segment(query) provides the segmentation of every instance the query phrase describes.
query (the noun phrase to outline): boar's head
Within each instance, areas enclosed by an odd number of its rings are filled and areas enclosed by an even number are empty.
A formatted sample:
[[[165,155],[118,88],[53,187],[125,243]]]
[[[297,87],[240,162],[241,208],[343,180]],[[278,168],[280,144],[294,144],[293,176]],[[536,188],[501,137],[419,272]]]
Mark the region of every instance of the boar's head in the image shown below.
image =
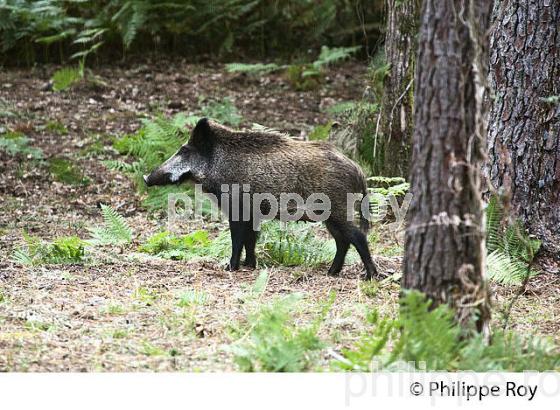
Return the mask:
[[[207,156],[210,148],[206,144],[209,140],[209,133],[211,133],[210,124],[206,118],[199,120],[193,131],[190,139],[188,143],[183,145],[177,152],[161,165],[154,170],[148,175],[144,175],[144,180],[147,186],[178,184],[184,181],[191,180],[198,181],[202,179],[208,160]]]

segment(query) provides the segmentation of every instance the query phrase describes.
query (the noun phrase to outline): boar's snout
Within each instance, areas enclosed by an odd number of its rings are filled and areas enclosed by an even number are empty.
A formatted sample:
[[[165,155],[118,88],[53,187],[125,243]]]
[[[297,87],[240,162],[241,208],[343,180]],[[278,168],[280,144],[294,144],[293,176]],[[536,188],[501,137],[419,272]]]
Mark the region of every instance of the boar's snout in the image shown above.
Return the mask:
[[[148,175],[144,175],[143,177],[145,184],[149,187],[157,185],[165,185],[170,183],[170,181],[169,174],[161,171],[160,169],[157,169]]]

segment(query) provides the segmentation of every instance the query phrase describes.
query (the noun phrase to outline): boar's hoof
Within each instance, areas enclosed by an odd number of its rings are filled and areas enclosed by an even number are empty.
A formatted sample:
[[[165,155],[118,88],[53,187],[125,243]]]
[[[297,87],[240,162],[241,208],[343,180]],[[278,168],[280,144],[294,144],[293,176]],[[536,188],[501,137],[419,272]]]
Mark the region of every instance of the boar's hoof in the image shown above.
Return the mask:
[[[341,271],[341,268],[335,269],[332,268],[332,267],[328,270],[327,274],[330,276],[334,277],[338,277]]]
[[[225,270],[231,272],[240,270],[239,269],[239,265],[232,265],[230,261],[225,267]]]
[[[256,267],[256,261],[254,260],[248,260],[246,259],[242,264],[243,266],[248,268],[255,269]]]
[[[387,275],[380,275],[376,268],[375,269],[375,265],[372,264],[368,266],[366,264],[366,272],[360,277],[364,280],[370,280],[382,279],[382,278]]]

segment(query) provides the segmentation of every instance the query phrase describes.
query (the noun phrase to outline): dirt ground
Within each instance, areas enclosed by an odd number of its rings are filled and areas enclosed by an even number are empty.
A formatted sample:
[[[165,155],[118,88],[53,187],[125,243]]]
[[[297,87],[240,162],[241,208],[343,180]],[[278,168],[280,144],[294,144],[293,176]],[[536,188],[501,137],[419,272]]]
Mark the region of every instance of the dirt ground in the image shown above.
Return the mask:
[[[220,261],[208,262],[169,261],[133,252],[144,239],[157,231],[162,221],[150,218],[140,205],[140,198],[127,176],[108,170],[99,160],[118,157],[111,145],[112,137],[138,130],[141,118],[159,113],[196,112],[202,97],[212,100],[229,96],[243,115],[243,127],[256,123],[305,137],[313,127],[330,120],[326,108],[338,102],[360,99],[368,72],[361,63],[347,63],[329,71],[324,86],[316,92],[294,92],[279,73],[256,77],[226,73],[222,65],[190,65],[184,62],[163,61],[122,66],[100,67],[92,70],[106,85],[80,85],[62,94],[48,90],[48,81],[56,67],[49,66],[26,70],[0,71],[0,128],[23,132],[30,138],[32,146],[41,148],[47,157],[68,157],[77,163],[91,183],[85,185],[69,185],[54,181],[45,167],[0,152],[0,371],[216,371],[236,369],[227,346],[232,343],[235,330],[255,305],[296,291],[305,297],[296,321],[308,324],[317,314],[318,307],[335,290],[337,297],[319,334],[329,347],[322,351],[318,369],[328,369],[333,352],[349,346],[366,330],[364,318],[367,310],[376,307],[382,314],[393,315],[397,309],[398,283],[387,281],[372,291],[359,280],[361,264],[348,264],[338,279],[326,276],[326,268],[269,268],[269,283],[257,302],[246,303],[244,296],[260,271],[225,272]],[[131,246],[99,252],[86,265],[22,266],[11,261],[12,250],[23,243],[22,230],[47,240],[68,234],[87,238],[87,228],[102,222],[98,204],[108,204],[125,216],[137,235]],[[526,333],[549,335],[560,341],[560,278],[557,265],[544,265],[543,273],[534,279],[514,307],[509,325]],[[400,269],[400,256],[384,256],[382,246],[395,246],[392,238],[385,238],[373,250],[380,270],[391,275]],[[503,311],[517,288],[493,285],[494,325],[501,326]],[[182,293],[191,290],[207,295],[202,305],[179,308],[177,301]],[[55,132],[49,123],[63,124],[68,133]]]

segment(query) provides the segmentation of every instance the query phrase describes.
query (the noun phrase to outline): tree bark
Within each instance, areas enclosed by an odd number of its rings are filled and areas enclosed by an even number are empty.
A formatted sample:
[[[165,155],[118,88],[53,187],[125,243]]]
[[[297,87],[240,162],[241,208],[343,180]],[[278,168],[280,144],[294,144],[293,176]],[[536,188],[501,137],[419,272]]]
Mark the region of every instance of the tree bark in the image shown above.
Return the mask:
[[[416,38],[418,26],[418,17],[419,7],[417,0],[385,0],[386,20],[385,57],[390,70],[384,82],[380,124],[377,137],[380,146],[374,147],[376,162],[375,174],[390,176],[408,177],[411,155],[413,120],[413,89],[414,67],[416,52]]]
[[[556,96],[560,96],[560,2],[556,0],[496,0],[493,14],[494,20],[491,42],[490,70],[489,81],[494,93],[489,119],[488,136],[489,157],[486,171],[493,187],[507,197],[513,217],[522,219],[529,232],[542,239],[544,249],[559,257],[560,250],[560,102]]]
[[[445,302],[455,309],[457,321],[465,327],[472,323],[473,314],[477,316],[477,331],[487,330],[490,317],[488,294],[483,279],[485,247],[479,170],[482,163],[484,143],[483,138],[486,128],[483,109],[484,76],[487,71],[487,34],[491,5],[487,0],[425,0],[423,3],[415,81],[415,100],[411,187],[413,198],[410,210],[410,224],[406,231],[403,288],[420,290],[434,301],[432,307]]]

